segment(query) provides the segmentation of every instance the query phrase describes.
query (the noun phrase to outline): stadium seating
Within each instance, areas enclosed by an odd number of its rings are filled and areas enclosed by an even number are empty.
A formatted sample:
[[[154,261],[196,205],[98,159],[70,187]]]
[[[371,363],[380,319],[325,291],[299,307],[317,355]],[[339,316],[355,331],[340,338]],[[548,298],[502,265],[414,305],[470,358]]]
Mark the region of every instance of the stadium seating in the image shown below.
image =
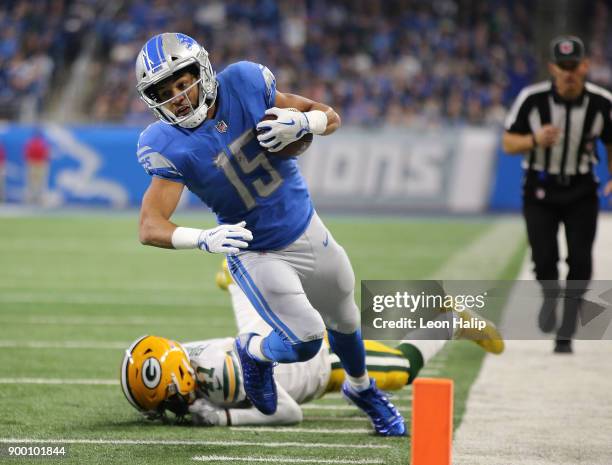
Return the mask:
[[[68,70],[80,52],[84,35],[94,23],[98,6],[95,2],[84,0],[53,1],[49,0],[5,0],[0,3],[0,119],[30,121],[38,119],[41,115],[43,105],[52,92],[50,84],[54,79],[61,89],[61,81],[65,78],[64,71]]]
[[[96,97],[96,118],[139,123],[151,119],[132,91],[131,73],[133,57],[149,35],[160,30],[180,30],[196,37],[208,48],[214,66],[218,69],[235,60],[246,59],[264,63],[277,75],[278,87],[331,103],[339,110],[345,123],[363,125],[435,126],[443,122],[480,124],[499,121],[514,90],[533,78],[534,60],[528,47],[531,31],[515,27],[529,22],[517,20],[528,13],[524,2],[478,2],[479,8],[461,9],[461,1],[434,2],[428,5],[417,1],[341,1],[277,2],[265,0],[246,2],[235,1],[203,4],[195,1],[181,2],[180,6],[166,1],[156,2],[156,8],[148,9],[139,1],[129,2],[107,30],[108,52],[105,61],[112,66],[106,75],[104,91]]]
[[[0,118],[28,120],[37,115],[43,103],[52,103],[51,95],[62,95],[76,57],[83,52],[85,31],[95,31],[96,43],[94,58],[84,76],[90,83],[75,112],[81,120],[118,122],[142,126],[153,118],[134,93],[133,60],[145,40],[160,31],[181,31],[197,38],[209,50],[214,68],[220,70],[233,61],[244,59],[265,63],[277,76],[278,88],[306,95],[336,106],[347,125],[435,127],[441,124],[493,124],[501,122],[507,108],[519,89],[536,78],[537,59],[531,46],[534,34],[528,1],[445,0],[433,2],[413,0],[305,0],[281,3],[272,0],[220,1],[122,0],[107,14],[99,14],[106,4],[96,0],[42,1],[16,0],[1,3],[2,43],[0,50]],[[611,51],[593,45],[593,80],[607,87],[612,83]],[[603,44],[612,33],[608,24],[609,8],[604,1],[595,4],[592,44]]]

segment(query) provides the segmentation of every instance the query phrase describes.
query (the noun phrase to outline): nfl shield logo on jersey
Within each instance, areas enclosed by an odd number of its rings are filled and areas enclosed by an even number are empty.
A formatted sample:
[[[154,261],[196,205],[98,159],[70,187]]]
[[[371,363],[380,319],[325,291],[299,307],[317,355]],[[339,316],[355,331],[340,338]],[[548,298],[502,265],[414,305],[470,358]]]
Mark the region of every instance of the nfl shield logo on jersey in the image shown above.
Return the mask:
[[[224,133],[227,131],[228,127],[228,125],[222,120],[218,122],[215,127],[220,133]]]

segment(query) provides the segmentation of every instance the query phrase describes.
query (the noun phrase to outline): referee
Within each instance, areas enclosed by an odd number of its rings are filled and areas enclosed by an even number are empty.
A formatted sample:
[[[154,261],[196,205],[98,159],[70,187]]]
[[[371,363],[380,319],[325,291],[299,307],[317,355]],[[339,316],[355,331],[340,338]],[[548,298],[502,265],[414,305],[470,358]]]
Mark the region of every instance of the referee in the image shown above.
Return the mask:
[[[554,351],[558,353],[572,353],[571,339],[575,332],[580,299],[592,274],[592,248],[595,237],[599,205],[598,192],[598,180],[593,170],[598,160],[595,140],[602,139],[608,153],[608,169],[612,174],[612,94],[604,89],[586,81],[589,65],[582,41],[576,36],[563,36],[552,40],[550,61],[548,65],[551,80],[528,86],[521,91],[507,115],[502,149],[509,154],[524,154],[523,211],[537,279],[542,285],[545,297],[538,319],[540,328],[545,332],[557,331]],[[566,290],[561,289],[557,265],[559,258],[557,235],[560,222],[564,224],[568,253],[567,262],[569,267]],[[555,307],[560,294],[565,296],[562,322],[557,326]],[[604,187],[604,196],[612,193],[612,180]]]

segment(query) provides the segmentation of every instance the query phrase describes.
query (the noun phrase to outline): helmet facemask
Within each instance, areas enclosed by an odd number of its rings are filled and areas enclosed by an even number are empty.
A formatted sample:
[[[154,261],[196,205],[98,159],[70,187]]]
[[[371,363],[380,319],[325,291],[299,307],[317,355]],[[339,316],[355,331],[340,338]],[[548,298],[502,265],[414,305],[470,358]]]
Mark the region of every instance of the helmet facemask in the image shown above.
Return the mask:
[[[193,403],[196,397],[195,390],[191,391],[186,394],[182,394],[179,390],[180,389],[179,384],[174,374],[172,375],[173,381],[168,387],[168,394],[166,400],[161,403],[160,406],[164,411],[170,411],[179,419],[185,416],[188,412],[189,405]]]

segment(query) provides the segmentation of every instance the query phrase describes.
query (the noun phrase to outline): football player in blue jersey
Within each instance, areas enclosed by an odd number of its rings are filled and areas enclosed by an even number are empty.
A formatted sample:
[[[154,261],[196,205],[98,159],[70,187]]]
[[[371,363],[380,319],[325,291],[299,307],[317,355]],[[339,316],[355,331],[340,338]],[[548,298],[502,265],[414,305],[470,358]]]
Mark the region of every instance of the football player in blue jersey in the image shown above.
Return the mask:
[[[364,345],[360,333],[360,314],[354,300],[354,274],[347,255],[318,217],[295,159],[275,156],[276,152],[306,134],[329,135],[340,126],[340,118],[331,107],[304,97],[278,91],[274,75],[266,66],[245,61],[232,64],[217,75],[213,72],[206,50],[190,37],[179,33],[164,33],[151,38],[141,50],[136,61],[137,90],[142,99],[160,120],[142,131],[137,148],[138,160],[152,179],[142,201],[139,232],[142,244],[175,249],[198,248],[207,252],[226,254],[231,274],[261,316],[274,329],[268,334],[242,334],[236,338],[235,347],[243,373],[245,393],[255,407],[265,414],[273,414],[278,406],[273,373],[274,364],[307,361],[319,352],[326,330],[331,348],[338,356],[347,375],[341,390],[345,397],[367,413],[379,434],[397,436],[406,434],[404,418],[378,389],[366,370]],[[178,226],[170,221],[185,186],[215,212],[219,226],[208,230]],[[273,114],[277,119],[261,121],[265,114]]]

